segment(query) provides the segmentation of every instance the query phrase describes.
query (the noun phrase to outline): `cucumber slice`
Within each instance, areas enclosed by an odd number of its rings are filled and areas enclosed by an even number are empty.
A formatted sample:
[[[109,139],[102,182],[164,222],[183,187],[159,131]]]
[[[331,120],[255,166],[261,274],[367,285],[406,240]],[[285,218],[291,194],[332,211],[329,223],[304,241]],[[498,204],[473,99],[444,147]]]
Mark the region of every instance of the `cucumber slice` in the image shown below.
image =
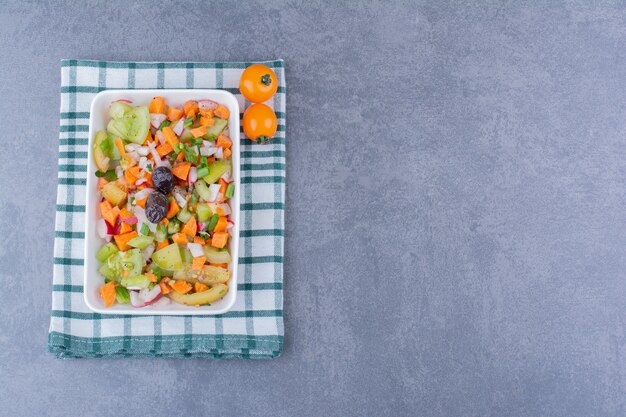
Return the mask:
[[[120,119],[112,119],[107,126],[107,131],[116,138],[119,137],[129,142],[140,144],[144,143],[146,137],[150,127],[150,115],[147,106],[141,106],[133,108],[127,112]]]
[[[117,147],[118,146],[113,145],[110,158],[113,160],[119,161],[121,158],[121,156]],[[109,133],[107,133],[108,139],[109,141],[110,139],[110,143],[114,144],[114,142],[117,137],[116,135],[115,137]]]
[[[201,270],[193,270],[191,265],[184,265],[181,269],[174,272],[173,278],[177,280],[183,280],[193,283],[197,281],[208,285],[212,285],[218,283],[226,283],[230,278],[230,271],[219,267],[208,265],[204,265]]]
[[[168,234],[174,234],[180,231],[181,225],[180,221],[178,219],[174,218],[169,223],[167,227],[168,231],[167,229]]]
[[[167,238],[167,227],[162,223],[160,223],[157,227],[155,233],[154,232],[155,238],[156,242],[162,242],[166,240]]]
[[[160,267],[167,270],[175,270],[180,269],[183,265],[183,263],[179,247],[175,242],[155,252],[152,256],[153,261]]]
[[[213,214],[208,204],[200,203],[197,206],[196,212],[198,217],[198,221],[204,222],[208,220],[212,215]],[[198,182],[195,184],[205,184],[202,182]]]
[[[148,246],[153,243],[154,239],[153,237],[140,235],[128,241],[128,245],[141,250],[145,249]]]
[[[188,305],[203,305],[212,303],[224,297],[228,292],[228,286],[223,284],[218,284],[205,291],[192,294],[180,294],[175,291],[170,292],[168,296],[175,301],[181,304]]]
[[[113,205],[116,206],[120,206],[126,201],[127,193],[116,186],[115,182],[110,182],[103,187],[101,191],[103,197]]]
[[[208,164],[209,172],[203,179],[207,184],[212,184],[216,182],[219,178],[231,168],[230,160],[219,160],[212,163]]]
[[[101,246],[96,255],[96,259],[101,262],[105,262],[110,256],[120,251],[114,243],[110,242]]]
[[[130,301],[130,296],[129,291],[125,288],[121,286],[117,286],[119,287],[116,287],[116,301],[121,304],[128,304]]]
[[[187,128],[184,128],[182,134],[181,132],[180,141],[183,142],[189,142],[193,137],[193,135],[190,128],[186,127]]]
[[[209,263],[220,264],[226,263],[230,263],[232,259],[228,249],[220,249],[207,245],[203,247],[204,255]]]
[[[189,249],[185,247],[183,248],[181,248],[181,258],[184,264],[191,264],[193,261],[193,257]]]
[[[228,123],[227,120],[215,117],[213,118],[215,124],[207,128],[207,133],[202,137],[211,141],[215,140],[222,132],[226,127]]]
[[[125,119],[129,120],[130,124],[127,134],[125,138],[128,141],[139,144],[143,144],[145,142],[150,126],[150,115],[147,105],[134,108],[126,114],[124,116]]]
[[[110,280],[117,281],[119,281],[119,275],[113,270],[105,263],[103,263],[98,270],[100,274],[101,274],[106,278]]]
[[[177,215],[177,219],[181,221],[183,223],[187,223],[193,216],[185,206]]]
[[[98,131],[95,136],[94,141],[93,150],[94,160],[98,169],[103,172],[106,172],[109,168],[110,159],[105,151],[108,147],[106,142],[108,138],[106,132],[102,131]]]
[[[195,190],[196,190],[198,194],[203,200],[208,201],[210,200],[210,193],[209,189],[207,185],[204,181],[197,181],[195,184]],[[210,174],[210,169],[209,172]]]
[[[136,275],[132,276],[122,277],[120,284],[126,288],[130,287],[132,288],[147,289],[151,282],[147,276],[143,275]]]
[[[132,110],[132,107],[126,103],[122,102],[115,102],[110,105],[109,110],[109,114],[111,118],[115,119],[119,119],[123,117],[125,113],[126,113],[131,110]]]
[[[145,265],[145,262],[140,250],[138,249],[132,249],[125,252],[117,252],[120,259],[120,265],[122,269],[128,272],[128,276],[140,275]]]

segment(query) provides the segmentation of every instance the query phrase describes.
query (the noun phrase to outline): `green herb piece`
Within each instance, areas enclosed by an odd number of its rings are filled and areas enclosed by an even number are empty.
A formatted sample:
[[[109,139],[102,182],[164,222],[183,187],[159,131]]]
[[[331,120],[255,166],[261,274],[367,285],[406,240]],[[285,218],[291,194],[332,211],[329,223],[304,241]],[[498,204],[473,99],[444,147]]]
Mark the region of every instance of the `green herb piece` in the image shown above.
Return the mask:
[[[163,128],[171,125],[171,122],[168,120],[166,120],[162,122],[159,128],[159,130],[162,130]]]
[[[116,288],[116,299],[118,303],[122,304],[126,304],[130,302],[130,296],[129,292],[125,287],[119,286],[117,287]]]
[[[110,169],[109,171],[103,172],[99,170],[96,171],[95,176],[99,178],[103,178],[108,181],[113,181],[117,179],[117,176],[114,169]]]
[[[150,230],[147,224],[143,223],[140,229],[140,232],[141,234],[146,236],[149,235],[150,231]]]
[[[213,231],[214,227],[215,228],[220,216],[217,214],[213,214],[210,220],[207,228],[209,231]]]
[[[193,123],[193,118],[191,117],[187,117],[189,118],[185,119],[184,126],[186,128],[190,127]]]
[[[197,172],[198,178],[202,178],[209,174],[209,170],[208,167],[204,166],[203,166],[197,170]]]

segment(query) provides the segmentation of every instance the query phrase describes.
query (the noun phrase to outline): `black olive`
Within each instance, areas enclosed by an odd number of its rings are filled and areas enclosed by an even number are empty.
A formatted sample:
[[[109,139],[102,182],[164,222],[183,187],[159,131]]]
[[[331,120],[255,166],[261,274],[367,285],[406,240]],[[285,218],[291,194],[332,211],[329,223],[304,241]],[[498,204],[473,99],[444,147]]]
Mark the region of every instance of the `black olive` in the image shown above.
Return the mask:
[[[158,223],[165,217],[168,210],[168,202],[166,196],[162,193],[158,191],[154,191],[149,194],[146,202],[145,209],[146,216],[149,221],[153,223]]]
[[[166,167],[159,167],[154,170],[152,176],[152,180],[155,188],[165,194],[170,192],[174,185],[173,177],[172,173],[170,169]]]

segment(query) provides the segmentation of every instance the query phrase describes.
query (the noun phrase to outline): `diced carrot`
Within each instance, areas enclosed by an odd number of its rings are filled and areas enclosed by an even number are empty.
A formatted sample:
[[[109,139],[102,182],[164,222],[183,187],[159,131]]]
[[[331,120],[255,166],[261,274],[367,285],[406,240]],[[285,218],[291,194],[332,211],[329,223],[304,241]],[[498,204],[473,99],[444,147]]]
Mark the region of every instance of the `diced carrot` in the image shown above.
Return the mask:
[[[162,157],[168,154],[173,151],[173,149],[171,145],[169,143],[165,142],[165,143],[159,145],[156,149],[157,153]]]
[[[114,236],[115,241],[118,247],[121,251],[125,251],[133,248],[127,244],[127,242],[135,237],[139,236],[138,235],[136,231],[132,231],[124,234],[119,234]]]
[[[124,146],[122,141],[119,137],[115,139],[115,144],[122,158],[126,158],[126,154]]]
[[[161,289],[162,294],[164,294],[164,295],[169,293],[173,290],[171,288],[167,283],[167,282],[164,277],[164,279],[159,282],[159,285]]]
[[[149,108],[149,112],[152,113],[156,113],[165,114],[166,104],[165,98],[157,96],[153,98],[150,104]]]
[[[98,190],[100,190],[109,182],[104,178],[99,178],[98,181],[98,186],[97,184]]]
[[[156,283],[157,281],[157,276],[151,273],[145,273],[144,275],[149,278],[151,282]]]
[[[169,204],[167,214],[166,213],[166,218],[171,218],[177,214],[180,210],[180,208],[178,204],[177,203],[175,198],[172,198]]]
[[[195,236],[193,240],[193,242],[201,245],[205,245],[206,243],[205,239],[199,236]]]
[[[225,159],[229,158],[232,154],[232,153],[231,149],[224,149],[223,152],[223,158]]]
[[[147,197],[142,199],[137,199],[135,200],[135,204],[140,207],[145,208],[146,200],[147,202]]]
[[[163,218],[162,223],[166,226],[170,225],[168,224],[170,223],[168,218]]]
[[[228,136],[221,134],[217,137],[216,144],[217,147],[221,147],[225,149],[227,149],[231,148],[232,144],[231,140]]]
[[[172,122],[181,118],[184,114],[183,110],[178,109],[174,107],[169,107],[167,111],[167,118]]]
[[[171,170],[172,174],[177,177],[183,180],[187,180],[188,175],[191,167],[191,163],[187,162],[181,162],[174,166]]]
[[[182,233],[176,233],[171,237],[174,243],[185,245],[189,242],[188,237],[186,234]]]
[[[190,219],[181,230],[181,233],[183,233],[191,237],[195,236],[197,232],[197,223],[195,217],[191,217]]]
[[[210,163],[208,164],[215,162],[215,157],[213,156],[211,156],[207,158],[207,163]]]
[[[220,186],[219,193],[223,196],[225,195],[227,188],[229,184],[224,180],[220,178],[219,182]]]
[[[169,240],[167,239],[163,241],[158,243],[157,246],[156,250],[159,250],[165,247],[169,246]]]
[[[139,178],[140,173],[140,169],[138,166],[134,166],[129,168],[124,172],[124,177],[125,177],[129,184],[134,184]]]
[[[194,118],[196,113],[198,112],[198,103],[195,101],[190,100],[190,101],[185,102],[183,106],[183,110],[187,118]]]
[[[124,234],[132,231],[133,230],[132,225],[122,222],[121,224],[119,233],[122,234]]]
[[[185,281],[181,280],[177,280],[172,286],[173,289],[177,292],[181,294],[185,294],[191,290],[192,286],[188,283]]]
[[[103,218],[113,227],[116,223],[117,219],[119,215],[119,207],[116,206],[110,210],[103,214]]]
[[[174,145],[179,143],[178,137],[170,126],[166,126],[168,127],[163,128],[162,132],[167,142],[173,147]]]
[[[224,232],[217,232],[213,234],[213,235],[211,243],[212,246],[218,248],[223,248],[225,247],[229,237],[228,233]]]
[[[228,269],[228,265],[227,263],[217,264],[212,263],[209,265],[225,269]]]
[[[198,111],[201,117],[204,117],[212,119],[214,117],[214,113],[212,109],[199,109],[199,111]]]
[[[218,105],[218,106],[214,111],[215,116],[219,118],[226,119],[228,119],[230,115],[230,111],[226,107],[222,105]]]
[[[220,216],[224,216],[225,214],[224,210],[220,207],[217,207],[216,213]]]
[[[201,126],[194,129],[191,129],[190,131],[194,138],[198,138],[204,136],[207,132],[206,126]]]
[[[224,216],[221,217],[220,216],[213,231],[216,232],[225,232],[227,229],[228,224],[227,220],[228,219]]]
[[[199,282],[195,282],[197,283],[194,283],[194,288],[195,292],[202,292],[208,290],[209,288],[207,285]]]
[[[100,203],[100,211],[103,218],[105,214],[113,208],[111,204],[106,200],[105,200]]]
[[[202,256],[201,257],[197,257],[193,258],[192,265],[192,269],[195,270],[201,270],[206,261],[206,257]]]
[[[116,289],[114,281],[111,281],[100,287],[100,295],[104,302],[106,307],[109,307],[113,305],[116,299]]]
[[[209,127],[213,126],[215,123],[214,119],[211,117],[200,116],[200,123],[202,126]]]
[[[119,213],[120,215],[120,217],[125,218],[133,217],[133,213],[132,213],[128,210],[126,208],[122,208]]]

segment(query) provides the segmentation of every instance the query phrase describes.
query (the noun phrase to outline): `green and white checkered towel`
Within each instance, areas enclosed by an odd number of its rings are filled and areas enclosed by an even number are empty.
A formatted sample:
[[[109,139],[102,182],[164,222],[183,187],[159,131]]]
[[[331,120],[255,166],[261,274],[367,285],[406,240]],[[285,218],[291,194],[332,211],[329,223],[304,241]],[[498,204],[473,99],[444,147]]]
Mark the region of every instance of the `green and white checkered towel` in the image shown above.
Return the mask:
[[[231,311],[221,316],[147,316],[103,315],[91,312],[83,301],[83,252],[89,108],[95,94],[106,89],[179,88],[214,88],[228,90],[236,96],[243,111],[245,102],[238,90],[238,83],[242,70],[252,63],[128,63],[78,60],[63,60],[62,67],[59,172],[55,234],[52,309],[48,348],[51,353],[60,358],[101,357],[190,357],[213,358],[272,358],[281,354],[283,338],[283,241],[284,237],[286,89],[283,60],[263,62],[276,71],[280,87],[272,102],[280,123],[276,139],[267,145],[254,144],[242,136],[241,147],[241,208],[239,278],[237,302]]]

